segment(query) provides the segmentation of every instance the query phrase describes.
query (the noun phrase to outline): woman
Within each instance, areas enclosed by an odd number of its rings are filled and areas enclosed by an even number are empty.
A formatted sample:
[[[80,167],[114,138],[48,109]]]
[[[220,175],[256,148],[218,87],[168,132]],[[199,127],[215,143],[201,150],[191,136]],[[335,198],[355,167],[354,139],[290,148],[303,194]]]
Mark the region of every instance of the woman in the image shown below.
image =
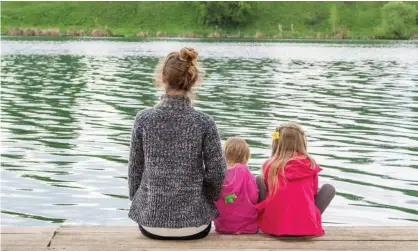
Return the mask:
[[[129,213],[129,217],[139,224],[140,231],[146,236],[155,239],[174,240],[181,239],[186,240],[204,238],[210,232],[212,220],[216,217],[218,213],[213,202],[217,200],[221,190],[226,170],[226,165],[222,150],[220,137],[214,120],[208,115],[195,110],[192,106],[190,96],[191,91],[199,78],[200,73],[196,59],[198,54],[196,50],[184,47],[180,52],[172,52],[166,58],[162,66],[161,77],[166,93],[157,105],[139,112],[135,120],[132,132],[128,177],[130,198],[132,203]]]

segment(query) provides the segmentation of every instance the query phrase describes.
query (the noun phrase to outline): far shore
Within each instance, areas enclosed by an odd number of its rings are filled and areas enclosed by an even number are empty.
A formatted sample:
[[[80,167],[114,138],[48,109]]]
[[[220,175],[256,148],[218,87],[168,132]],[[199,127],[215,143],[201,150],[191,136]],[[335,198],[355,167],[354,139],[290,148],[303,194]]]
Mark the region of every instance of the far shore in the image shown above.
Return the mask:
[[[337,34],[331,35],[318,32],[317,34],[306,36],[292,36],[292,34],[287,34],[265,35],[261,32],[258,32],[254,35],[230,34],[222,34],[218,32],[213,32],[205,35],[193,33],[194,32],[174,35],[159,31],[157,32],[138,32],[134,35],[118,35],[114,34],[109,30],[102,29],[84,30],[72,30],[62,31],[57,28],[40,29],[38,28],[13,28],[6,31],[8,32],[2,32],[2,37],[23,37],[38,38],[42,37],[57,38],[84,38],[88,39],[95,38],[124,38],[128,39],[137,38],[149,38],[153,39],[158,38],[173,38],[177,39],[184,38],[213,39],[222,39],[247,40],[251,39],[256,40],[272,40],[276,41],[287,40],[313,41],[318,40],[327,40],[336,41],[334,40],[351,41],[418,41],[418,34],[414,34],[410,39],[399,39],[379,38],[372,36],[354,37],[350,37],[343,34]]]
[[[237,42],[272,43],[307,43],[330,44],[382,44],[418,44],[418,40],[400,40],[378,39],[341,39],[297,38],[260,38],[228,37],[213,38],[203,37],[195,37],[195,38],[175,36],[165,37],[135,37],[113,36],[106,37],[94,36],[18,36],[1,35],[1,40],[8,41],[116,41],[133,42],[156,41],[172,40],[187,41],[214,42]]]

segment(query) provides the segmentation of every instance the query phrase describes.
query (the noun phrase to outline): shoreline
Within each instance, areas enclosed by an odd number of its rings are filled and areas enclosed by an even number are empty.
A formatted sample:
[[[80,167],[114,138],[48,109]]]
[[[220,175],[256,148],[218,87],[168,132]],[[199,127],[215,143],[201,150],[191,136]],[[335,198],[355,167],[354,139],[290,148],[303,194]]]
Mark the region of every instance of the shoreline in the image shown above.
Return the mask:
[[[15,36],[5,35],[1,34],[1,41],[112,41],[135,42],[169,41],[188,41],[213,42],[232,42],[243,43],[247,42],[262,43],[305,43],[328,44],[418,44],[418,40],[405,40],[383,39],[338,39],[304,38],[269,38],[223,37],[216,38],[212,37],[188,37],[176,36],[154,37],[135,37],[113,36],[35,36]]]
[[[310,40],[314,41],[319,40],[344,41],[348,40],[351,41],[418,41],[418,34],[414,34],[408,39],[398,39],[370,36],[352,37],[342,34],[336,34],[332,35],[319,32],[309,35],[291,36],[294,34],[286,34],[282,33],[273,35],[265,35],[261,32],[258,32],[254,35],[250,35],[232,34],[215,32],[198,34],[193,32],[178,34],[169,34],[159,31],[155,33],[145,32],[137,32],[133,35],[123,34],[124,35],[114,34],[110,29],[102,29],[70,30],[62,31],[58,28],[48,28],[44,29],[38,28],[10,28],[5,32],[0,33],[2,37],[38,37],[61,38],[85,38],[89,39],[94,38],[110,38],[139,39],[155,39],[159,38],[168,39],[215,39],[253,40],[257,41],[262,40],[275,40],[279,41],[284,40]]]

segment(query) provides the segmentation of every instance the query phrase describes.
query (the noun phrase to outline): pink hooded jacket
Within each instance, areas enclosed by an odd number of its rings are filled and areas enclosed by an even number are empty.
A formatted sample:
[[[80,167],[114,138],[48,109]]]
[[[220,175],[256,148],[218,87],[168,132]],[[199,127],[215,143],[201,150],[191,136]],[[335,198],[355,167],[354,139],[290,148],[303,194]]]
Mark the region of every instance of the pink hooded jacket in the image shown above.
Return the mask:
[[[257,218],[257,211],[254,206],[258,201],[258,191],[255,178],[251,173],[246,165],[237,163],[232,168],[228,169],[219,200],[215,201],[215,205],[217,206],[219,212],[219,216],[214,220],[216,232],[230,234],[250,234],[257,233],[258,229]]]
[[[314,198],[318,190],[318,174],[322,169],[317,165],[312,169],[310,160],[301,154],[297,154],[298,158],[288,161],[284,170],[284,175],[278,174],[279,187],[277,192],[273,195],[268,192],[266,199],[262,202],[256,205],[259,214],[258,221],[261,231],[267,234],[277,235],[320,236],[324,234],[322,226],[322,221],[321,214],[315,204]],[[267,162],[263,167],[266,187],[270,167]]]

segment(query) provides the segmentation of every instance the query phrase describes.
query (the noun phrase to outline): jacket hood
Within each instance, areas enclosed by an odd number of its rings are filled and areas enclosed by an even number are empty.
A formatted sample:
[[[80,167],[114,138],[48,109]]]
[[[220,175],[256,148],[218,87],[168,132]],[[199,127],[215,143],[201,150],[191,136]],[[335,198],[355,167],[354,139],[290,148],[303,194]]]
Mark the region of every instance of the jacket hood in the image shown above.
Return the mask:
[[[284,177],[289,180],[296,180],[314,176],[322,170],[316,163],[313,169],[311,166],[311,161],[306,157],[300,154],[298,154],[296,158],[288,161],[286,165],[284,173]]]
[[[246,165],[237,163],[231,168],[227,170],[226,178],[225,178],[222,190],[221,198],[222,197],[232,194],[236,194],[240,192],[242,185],[246,182],[242,182],[245,178],[248,172],[248,168]]]

